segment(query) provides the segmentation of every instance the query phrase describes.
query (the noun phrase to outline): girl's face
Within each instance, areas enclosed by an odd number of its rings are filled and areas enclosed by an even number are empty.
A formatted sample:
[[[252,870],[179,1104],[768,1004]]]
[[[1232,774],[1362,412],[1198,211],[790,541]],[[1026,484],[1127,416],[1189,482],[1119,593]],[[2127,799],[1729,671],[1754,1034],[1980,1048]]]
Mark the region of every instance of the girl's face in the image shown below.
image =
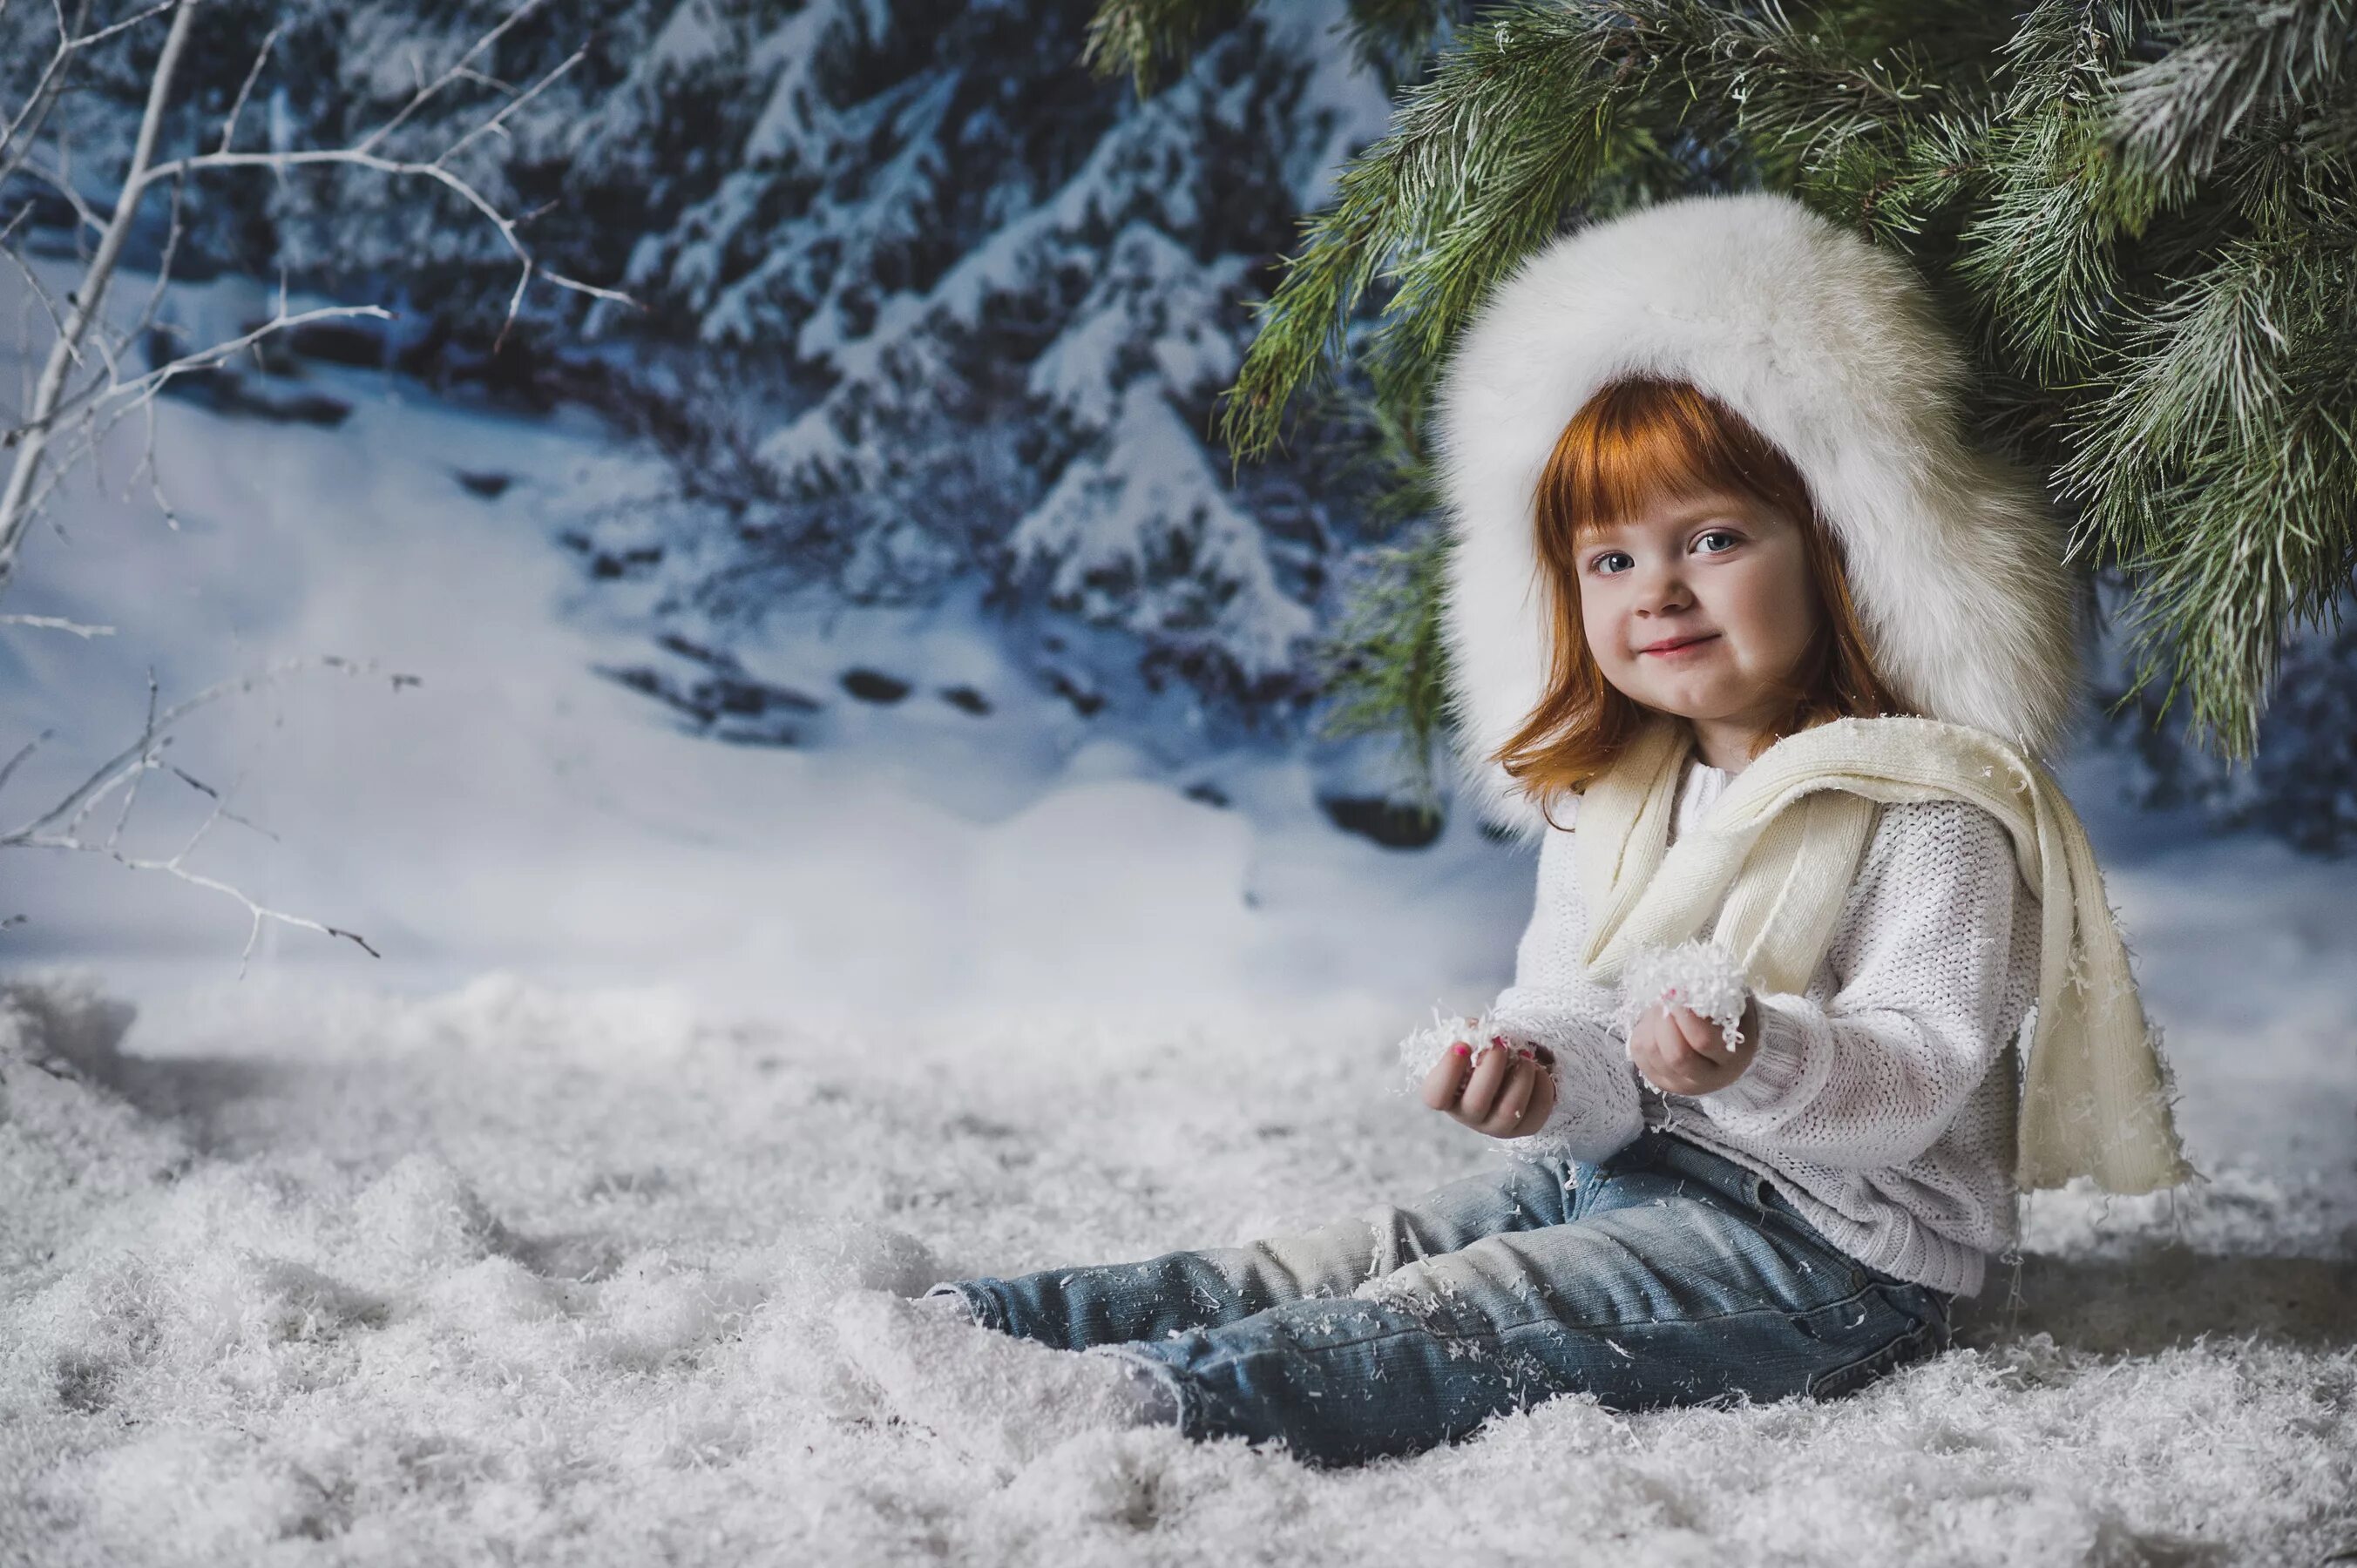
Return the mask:
[[[1604,678],[1618,691],[1648,708],[1690,720],[1712,765],[1723,768],[1773,721],[1785,700],[1772,683],[1789,677],[1812,645],[1821,616],[1799,525],[1776,508],[1747,496],[1716,491],[1696,498],[1659,496],[1615,524],[1583,532],[1576,556],[1581,612],[1587,644]]]

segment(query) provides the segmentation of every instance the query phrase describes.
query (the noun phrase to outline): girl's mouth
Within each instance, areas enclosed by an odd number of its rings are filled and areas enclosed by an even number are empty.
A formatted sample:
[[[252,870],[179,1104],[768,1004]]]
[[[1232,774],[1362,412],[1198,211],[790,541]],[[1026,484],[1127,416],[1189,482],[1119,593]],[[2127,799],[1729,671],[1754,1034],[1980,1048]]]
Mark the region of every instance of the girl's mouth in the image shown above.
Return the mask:
[[[1717,639],[1717,634],[1706,634],[1702,636],[1672,645],[1652,647],[1641,650],[1640,653],[1667,658],[1675,658]]]

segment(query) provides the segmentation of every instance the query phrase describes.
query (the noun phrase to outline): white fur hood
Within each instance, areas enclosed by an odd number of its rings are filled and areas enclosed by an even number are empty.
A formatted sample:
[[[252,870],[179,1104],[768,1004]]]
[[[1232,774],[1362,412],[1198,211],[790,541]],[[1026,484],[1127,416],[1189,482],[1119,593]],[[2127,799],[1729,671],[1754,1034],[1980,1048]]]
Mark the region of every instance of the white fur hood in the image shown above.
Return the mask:
[[[1463,768],[1479,811],[1529,835],[1544,831],[1540,816],[1500,767],[1480,761],[1523,723],[1540,697],[1548,661],[1532,517],[1535,479],[1566,422],[1604,382],[1634,372],[1688,380],[1737,411],[1792,459],[1845,550],[1862,628],[1878,671],[1901,699],[1931,717],[1989,730],[2043,757],[2058,746],[2080,700],[2079,596],[2061,561],[2063,532],[2032,478],[1967,445],[1961,409],[1968,366],[1910,265],[1777,194],[1684,198],[1565,235],[1531,258],[1486,303],[1464,333],[1438,387],[1438,462],[1454,541],[1441,608]]]

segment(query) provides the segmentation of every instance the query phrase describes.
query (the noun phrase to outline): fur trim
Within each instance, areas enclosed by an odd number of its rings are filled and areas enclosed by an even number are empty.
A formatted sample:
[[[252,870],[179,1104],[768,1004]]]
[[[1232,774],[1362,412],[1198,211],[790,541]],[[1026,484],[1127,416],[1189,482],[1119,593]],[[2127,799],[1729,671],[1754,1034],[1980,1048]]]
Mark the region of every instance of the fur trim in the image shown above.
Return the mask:
[[[1685,378],[1734,408],[1793,459],[1846,553],[1864,634],[1879,672],[1902,699],[1930,717],[1990,730],[2038,755],[2057,747],[2080,700],[2079,595],[2061,561],[2062,532],[2031,478],[1968,446],[1961,410],[1969,365],[1909,264],[1779,195],[1683,198],[1565,235],[1532,257],[1487,302],[1463,335],[1437,391],[1438,467],[1454,536],[1441,611],[1464,772],[1481,813],[1533,838],[1544,830],[1538,811],[1501,768],[1480,760],[1523,723],[1542,695],[1549,650],[1532,525],[1534,482],[1565,424],[1600,385],[1627,373]]]
[[[1674,1001],[1720,1026],[1730,1055],[1745,1042],[1739,1021],[1751,993],[1748,979],[1733,951],[1721,943],[1693,940],[1672,947],[1648,947],[1631,953],[1624,967],[1615,1031],[1627,1040],[1641,1016],[1655,1004]]]

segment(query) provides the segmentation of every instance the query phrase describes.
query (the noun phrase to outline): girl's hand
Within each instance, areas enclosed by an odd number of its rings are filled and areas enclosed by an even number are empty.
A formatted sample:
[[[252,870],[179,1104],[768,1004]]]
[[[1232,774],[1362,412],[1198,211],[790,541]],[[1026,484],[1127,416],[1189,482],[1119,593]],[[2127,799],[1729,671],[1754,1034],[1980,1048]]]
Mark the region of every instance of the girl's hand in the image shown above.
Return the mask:
[[[1721,1026],[1681,1004],[1657,1004],[1644,1012],[1629,1036],[1627,1051],[1645,1080],[1658,1090],[1685,1095],[1706,1094],[1726,1087],[1742,1077],[1755,1057],[1760,1035],[1756,1001],[1748,1000],[1740,1023],[1744,1043],[1730,1054],[1726,1048]]]
[[[1552,1052],[1543,1046],[1533,1046],[1499,1034],[1476,1051],[1462,1042],[1442,1056],[1421,1086],[1425,1103],[1477,1131],[1499,1138],[1530,1133],[1544,1122],[1555,1103]]]

